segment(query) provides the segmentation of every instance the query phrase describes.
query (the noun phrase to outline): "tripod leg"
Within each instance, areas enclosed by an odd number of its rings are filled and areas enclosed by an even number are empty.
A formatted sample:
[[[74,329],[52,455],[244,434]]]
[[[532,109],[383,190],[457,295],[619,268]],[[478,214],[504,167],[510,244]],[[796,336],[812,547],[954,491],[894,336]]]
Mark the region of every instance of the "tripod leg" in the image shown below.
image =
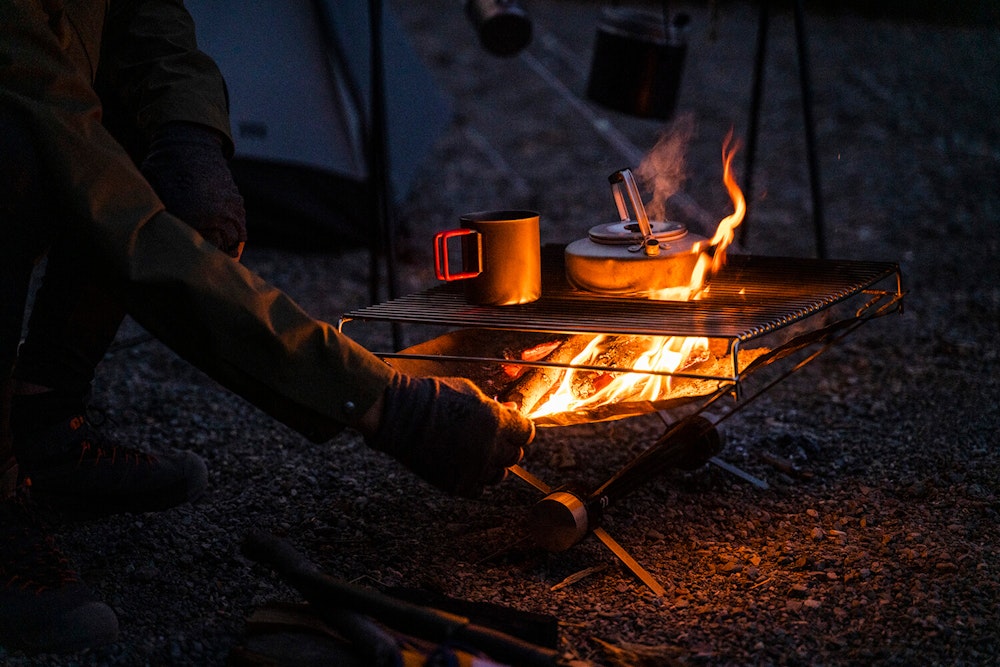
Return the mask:
[[[754,74],[751,95],[751,101],[744,177],[746,190],[747,210],[743,222],[740,226],[740,243],[746,245],[749,228],[750,209],[754,203],[753,180],[758,136],[760,111],[765,70],[767,36],[769,21],[769,4],[768,0],[762,0],[760,4],[756,50],[754,65]]]
[[[826,258],[823,206],[821,193],[820,176],[815,135],[815,124],[813,113],[812,87],[805,30],[803,0],[796,0],[794,10],[800,80],[807,154],[812,200],[816,253],[819,258]]]

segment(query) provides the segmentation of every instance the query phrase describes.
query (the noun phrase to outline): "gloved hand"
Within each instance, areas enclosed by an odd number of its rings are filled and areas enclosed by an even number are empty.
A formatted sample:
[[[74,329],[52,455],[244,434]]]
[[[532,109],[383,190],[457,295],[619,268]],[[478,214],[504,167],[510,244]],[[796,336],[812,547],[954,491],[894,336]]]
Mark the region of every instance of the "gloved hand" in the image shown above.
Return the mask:
[[[165,205],[168,212],[189,224],[211,243],[234,258],[239,258],[246,240],[246,227],[244,203],[231,174],[223,150],[223,137],[216,131],[206,126],[185,122],[169,122],[154,134],[147,156],[139,168]]]
[[[470,498],[481,496],[485,486],[500,483],[506,474],[506,468],[517,463],[523,455],[523,449],[534,437],[534,424],[515,410],[490,399],[470,381],[462,378],[420,378],[397,373],[384,392],[384,407],[379,426],[374,434],[366,438],[368,445],[374,449],[388,453],[420,477],[450,494]]]

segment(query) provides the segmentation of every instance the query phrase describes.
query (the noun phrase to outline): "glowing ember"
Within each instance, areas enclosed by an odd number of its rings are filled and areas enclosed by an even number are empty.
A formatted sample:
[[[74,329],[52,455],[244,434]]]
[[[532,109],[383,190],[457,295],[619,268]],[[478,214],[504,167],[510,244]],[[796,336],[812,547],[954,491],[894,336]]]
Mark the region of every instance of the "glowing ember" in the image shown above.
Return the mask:
[[[627,401],[655,401],[670,392],[672,376],[647,373],[675,373],[710,357],[708,338],[675,336],[658,336],[641,339],[648,344],[631,365],[634,370],[643,372],[614,374],[589,371],[567,370],[548,398],[529,412],[529,417],[538,418],[547,415],[585,410],[602,405]],[[742,222],[746,209],[745,198],[732,173],[732,160],[739,147],[729,132],[723,144],[723,180],[734,206],[734,212],[720,221],[706,248],[697,246],[691,250],[699,256],[688,285],[649,292],[649,299],[683,301],[697,299],[706,292],[705,282],[710,274],[718,270],[725,264],[726,250],[735,237],[735,229]],[[571,362],[572,366],[598,366],[615,338],[598,334]]]
[[[522,351],[520,355],[521,359],[527,361],[537,361],[544,358],[558,347],[561,342],[557,340],[553,341],[544,342]],[[503,364],[502,369],[506,376],[513,379],[519,377],[525,370],[525,366],[517,364]]]

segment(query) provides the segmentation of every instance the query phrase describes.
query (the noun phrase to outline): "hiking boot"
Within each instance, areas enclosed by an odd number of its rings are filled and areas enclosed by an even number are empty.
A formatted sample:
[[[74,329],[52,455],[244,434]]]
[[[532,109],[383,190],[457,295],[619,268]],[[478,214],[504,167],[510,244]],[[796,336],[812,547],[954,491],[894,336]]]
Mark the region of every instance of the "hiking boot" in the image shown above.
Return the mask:
[[[112,512],[141,512],[162,510],[201,497],[207,485],[207,469],[201,458],[190,451],[155,455],[113,443],[91,423],[83,409],[51,412],[65,415],[57,419],[25,419],[25,414],[36,410],[34,406],[22,411],[26,399],[39,400],[35,397],[14,396],[11,421],[15,453],[23,476],[29,482],[32,495],[37,501],[87,511]],[[50,405],[55,397],[47,397]]]
[[[22,496],[0,501],[0,645],[9,650],[54,653],[73,652],[114,642],[118,636],[118,621],[112,609],[96,599],[71,568],[66,558],[58,549],[53,538],[46,533]]]

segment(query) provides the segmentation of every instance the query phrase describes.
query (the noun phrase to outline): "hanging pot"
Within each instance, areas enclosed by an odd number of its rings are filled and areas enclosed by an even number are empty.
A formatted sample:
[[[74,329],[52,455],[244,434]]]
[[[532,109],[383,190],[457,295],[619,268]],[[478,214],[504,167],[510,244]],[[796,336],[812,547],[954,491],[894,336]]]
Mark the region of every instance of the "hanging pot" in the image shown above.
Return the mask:
[[[630,8],[608,7],[603,10],[598,26],[587,92],[588,98],[607,108],[639,117],[669,119],[674,114],[687,46],[687,36],[690,19],[687,14],[678,14],[671,19],[668,14]]]

